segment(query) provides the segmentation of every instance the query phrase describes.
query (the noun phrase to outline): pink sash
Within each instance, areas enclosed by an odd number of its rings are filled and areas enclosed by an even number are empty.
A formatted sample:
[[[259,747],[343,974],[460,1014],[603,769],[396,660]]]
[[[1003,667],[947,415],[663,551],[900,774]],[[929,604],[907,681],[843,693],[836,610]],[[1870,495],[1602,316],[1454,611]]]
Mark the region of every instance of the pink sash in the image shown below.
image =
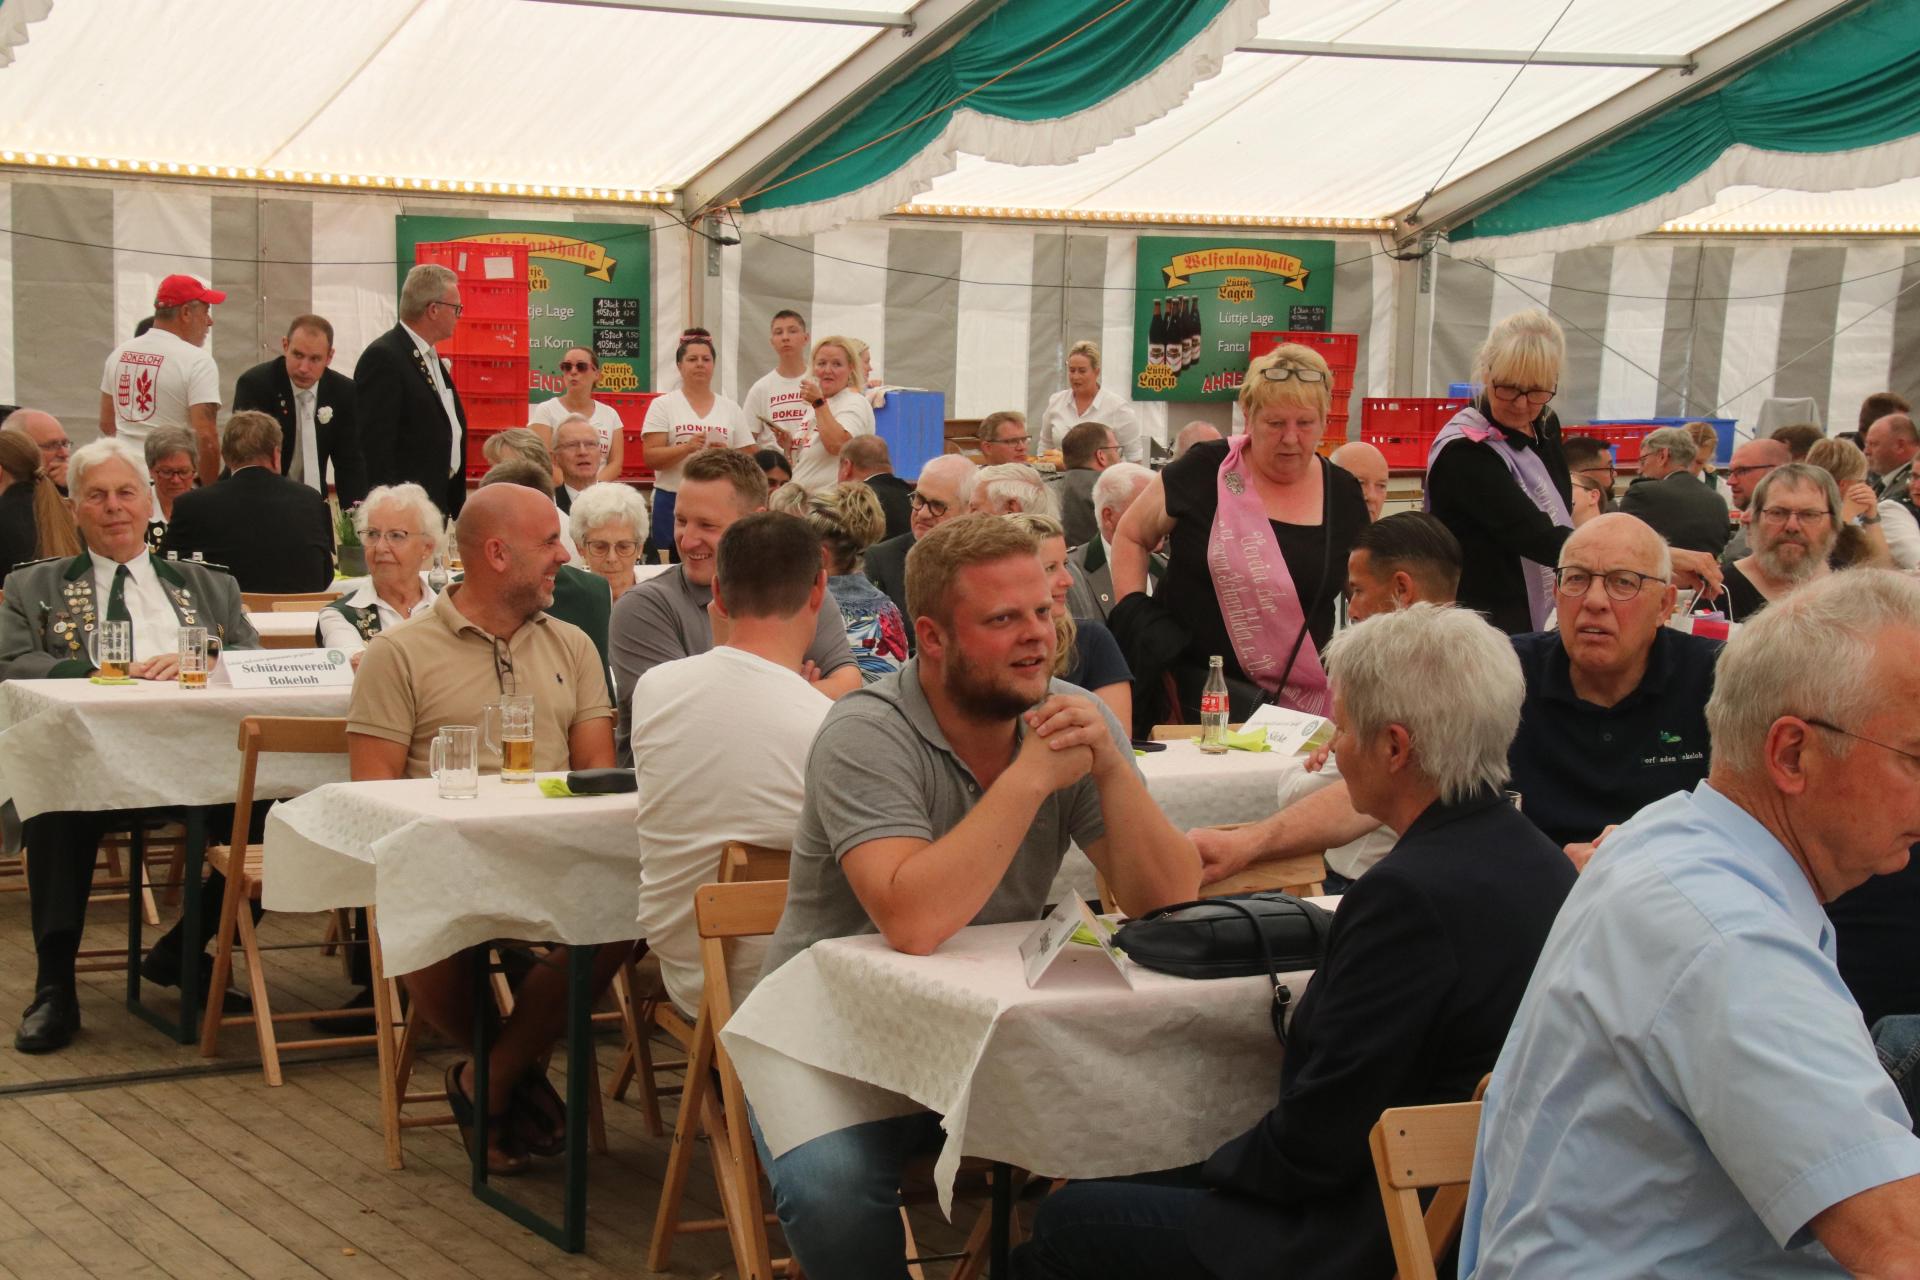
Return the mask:
[[[1230,439],[1228,453],[1218,472],[1216,512],[1210,533],[1208,564],[1225,624],[1241,669],[1281,706],[1314,714],[1331,715],[1332,702],[1328,682],[1311,635],[1306,632],[1303,606],[1269,520],[1242,460],[1251,437],[1239,434]],[[1300,643],[1290,671],[1282,671],[1297,638]],[[1323,524],[1332,518],[1330,507],[1322,513]]]

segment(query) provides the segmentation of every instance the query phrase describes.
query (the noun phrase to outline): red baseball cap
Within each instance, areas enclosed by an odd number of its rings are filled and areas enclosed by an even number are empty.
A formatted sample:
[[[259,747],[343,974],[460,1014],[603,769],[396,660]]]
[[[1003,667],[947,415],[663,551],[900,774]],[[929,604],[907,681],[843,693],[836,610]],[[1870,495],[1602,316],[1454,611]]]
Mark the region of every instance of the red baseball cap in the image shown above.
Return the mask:
[[[226,293],[211,288],[192,275],[175,274],[167,276],[160,284],[155,299],[155,308],[173,308],[196,302],[219,304],[226,300]]]

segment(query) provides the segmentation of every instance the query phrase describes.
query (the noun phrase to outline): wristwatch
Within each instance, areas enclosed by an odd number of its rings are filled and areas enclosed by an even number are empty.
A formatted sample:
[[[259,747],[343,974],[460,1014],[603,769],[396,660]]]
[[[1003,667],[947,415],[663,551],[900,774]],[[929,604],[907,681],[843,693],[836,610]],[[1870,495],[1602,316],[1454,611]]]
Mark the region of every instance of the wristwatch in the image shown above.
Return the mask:
[[[1883,519],[1877,513],[1871,516],[1863,515],[1857,518],[1857,523],[1863,526],[1870,526],[1880,524]]]
[[[823,406],[827,403],[825,397],[811,399],[810,404],[817,409]]]

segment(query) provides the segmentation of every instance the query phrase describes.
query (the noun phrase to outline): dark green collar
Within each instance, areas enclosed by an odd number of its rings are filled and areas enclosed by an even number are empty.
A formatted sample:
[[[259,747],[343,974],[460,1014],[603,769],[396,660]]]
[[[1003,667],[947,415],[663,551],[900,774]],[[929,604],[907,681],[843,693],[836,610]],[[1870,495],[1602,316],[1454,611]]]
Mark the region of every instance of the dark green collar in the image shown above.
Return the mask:
[[[176,567],[156,554],[150,552],[148,557],[156,574],[161,580],[183,588],[188,584]],[[69,563],[63,575],[66,581],[77,581],[91,571],[92,564],[90,552],[83,551]]]

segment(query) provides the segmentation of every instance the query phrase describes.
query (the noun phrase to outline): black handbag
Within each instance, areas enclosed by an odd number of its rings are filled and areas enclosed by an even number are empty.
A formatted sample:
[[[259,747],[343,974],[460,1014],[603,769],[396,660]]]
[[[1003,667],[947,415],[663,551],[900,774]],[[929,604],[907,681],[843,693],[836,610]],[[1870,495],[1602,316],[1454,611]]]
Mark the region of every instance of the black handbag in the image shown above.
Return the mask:
[[[1291,1003],[1291,991],[1279,978],[1281,970],[1316,968],[1323,958],[1332,918],[1326,910],[1281,891],[1262,891],[1197,900],[1160,908],[1121,926],[1113,941],[1129,960],[1146,968],[1183,977],[1201,979],[1266,975],[1274,989],[1270,1014],[1277,1039],[1286,1045],[1285,1018]]]

